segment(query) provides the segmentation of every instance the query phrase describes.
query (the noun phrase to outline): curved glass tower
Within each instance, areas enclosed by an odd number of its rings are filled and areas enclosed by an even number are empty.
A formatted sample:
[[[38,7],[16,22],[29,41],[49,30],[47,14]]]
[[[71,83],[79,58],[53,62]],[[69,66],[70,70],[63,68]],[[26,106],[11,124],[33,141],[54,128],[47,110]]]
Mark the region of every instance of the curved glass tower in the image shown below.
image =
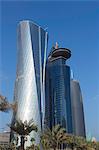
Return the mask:
[[[53,48],[50,54],[49,55],[46,67],[46,79],[45,100],[45,125],[51,128],[57,124],[59,124],[63,126],[66,130],[68,133],[72,133],[72,117],[71,106],[70,89],[70,67],[66,65],[66,61],[71,55],[71,51],[68,49],[64,48],[60,48],[56,47],[58,48]]]
[[[48,35],[46,31],[36,24],[30,21],[21,21],[18,26],[17,38],[18,44],[17,42],[18,48],[18,53],[17,72],[16,76],[15,87],[14,100],[17,101],[18,101],[18,108],[16,116],[16,118],[21,120],[24,122],[25,120],[29,121],[29,120],[33,119],[35,124],[38,126],[38,130],[41,130],[42,126],[42,105],[44,100],[45,72],[46,53],[47,45],[47,39]],[[31,133],[33,137],[34,134],[35,134],[36,143],[40,142],[38,136],[34,133]]]
[[[73,127],[73,131],[74,135],[81,136],[85,137],[86,136],[85,129],[84,113],[83,107],[83,103],[81,91],[80,86],[78,81],[72,79],[71,82],[71,97],[72,111],[72,117]]]

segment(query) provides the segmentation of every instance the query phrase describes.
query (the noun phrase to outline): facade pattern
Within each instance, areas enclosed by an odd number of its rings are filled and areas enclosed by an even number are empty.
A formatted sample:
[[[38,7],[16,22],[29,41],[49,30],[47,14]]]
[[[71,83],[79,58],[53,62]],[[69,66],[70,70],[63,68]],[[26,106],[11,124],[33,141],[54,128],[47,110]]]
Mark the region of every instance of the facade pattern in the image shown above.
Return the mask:
[[[81,91],[80,86],[78,81],[72,79],[71,82],[71,97],[72,111],[72,117],[73,127],[73,131],[74,135],[81,136],[85,137],[86,136],[85,129],[84,113],[83,105],[83,101]]]
[[[45,125],[51,128],[57,124],[61,124],[65,129],[66,127],[67,132],[72,133],[72,121],[71,106],[70,89],[70,67],[65,64],[66,60],[64,57],[60,56],[53,58],[52,57],[50,53],[50,55],[46,65],[46,79],[45,100],[46,98],[45,105]],[[57,55],[59,55],[58,53]]]
[[[17,37],[18,41],[17,46],[18,44],[18,56],[17,71],[15,85],[14,100],[17,101],[18,101],[18,110],[16,116],[16,118],[21,120],[24,122],[25,120],[29,121],[29,120],[33,119],[34,123],[38,126],[39,131],[41,130],[42,126],[42,122],[43,114],[42,116],[43,108],[42,108],[44,101],[43,97],[44,95],[44,89],[45,83],[44,85],[45,67],[46,56],[47,42],[47,32],[39,26],[30,21],[23,21],[19,23],[18,28]],[[39,141],[39,139],[37,134],[32,132],[31,134],[35,136],[36,142],[37,144]]]

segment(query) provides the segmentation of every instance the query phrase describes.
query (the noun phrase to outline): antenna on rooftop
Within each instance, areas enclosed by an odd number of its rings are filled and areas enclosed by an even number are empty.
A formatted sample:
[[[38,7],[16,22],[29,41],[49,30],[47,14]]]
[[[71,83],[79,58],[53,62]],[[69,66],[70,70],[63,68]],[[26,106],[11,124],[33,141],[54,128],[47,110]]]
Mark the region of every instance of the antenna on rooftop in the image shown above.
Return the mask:
[[[56,41],[55,49],[58,49],[59,47],[58,43]]]

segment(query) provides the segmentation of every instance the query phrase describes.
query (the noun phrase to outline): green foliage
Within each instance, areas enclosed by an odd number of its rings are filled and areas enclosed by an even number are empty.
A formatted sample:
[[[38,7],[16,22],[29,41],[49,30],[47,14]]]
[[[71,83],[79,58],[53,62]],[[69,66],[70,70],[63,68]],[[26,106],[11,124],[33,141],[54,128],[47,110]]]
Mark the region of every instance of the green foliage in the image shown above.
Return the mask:
[[[38,131],[37,127],[34,123],[33,120],[28,121],[30,122],[25,121],[23,122],[20,120],[16,120],[15,124],[13,126],[12,124],[8,126],[12,129],[10,130],[12,130],[18,134],[19,136],[20,134],[21,142],[21,150],[24,150],[25,138],[26,136],[30,134],[31,131],[33,131],[37,132]]]
[[[64,142],[65,146],[66,147],[67,147],[71,149],[71,150],[75,150],[73,149],[78,150],[99,150],[99,142],[92,142],[86,141],[86,139],[82,137],[75,136],[71,134],[66,133],[66,130],[59,125],[56,125],[56,126],[51,129],[53,130],[51,130],[48,128],[44,130],[41,136],[41,143],[44,150],[61,150],[61,146]],[[67,148],[63,149],[65,150]]]
[[[1,95],[0,96],[0,111],[5,112],[10,112],[8,111],[13,110],[15,113],[17,110],[17,102],[11,103],[8,102],[6,97],[5,97]]]
[[[16,145],[13,143],[11,143],[7,145],[0,145],[0,150],[16,150]]]
[[[32,144],[32,145],[26,148],[26,150],[40,150],[40,146],[38,145]]]
[[[57,125],[53,127],[51,131],[49,128],[48,128],[43,131],[41,137],[41,143],[44,150],[51,149],[51,148],[56,149],[57,149],[61,146],[60,145],[64,143],[66,138],[65,139],[66,135],[66,130],[59,125]]]
[[[15,124],[13,125],[8,125],[11,129],[12,130],[18,134],[21,135],[29,135],[30,132],[34,130],[36,133],[37,131],[38,130],[36,125],[34,124],[32,120],[31,119],[28,123],[27,121],[22,122],[21,120],[16,120]]]
[[[5,99],[7,98],[3,99],[0,99],[0,111],[4,112],[8,112],[10,110],[10,106],[8,101]]]
[[[87,140],[81,137],[74,136],[69,134],[66,134],[66,139],[67,139],[66,143],[68,143],[67,145],[67,147],[69,143],[69,148],[71,148],[71,149],[68,150],[99,150],[99,142],[97,142],[85,141]],[[1,145],[0,146],[0,150],[17,150],[16,147],[17,146],[13,143],[5,146]],[[35,139],[33,137],[32,139],[32,145],[26,148],[26,150],[40,150],[40,145],[35,145],[34,143]],[[44,142],[45,146],[44,148],[43,146],[43,150],[61,150],[63,149],[59,148],[59,144],[57,149],[57,147],[47,146]],[[71,146],[73,143],[74,147],[72,148],[72,146]],[[64,150],[67,150],[65,147]],[[44,139],[43,139],[43,140],[47,141]]]

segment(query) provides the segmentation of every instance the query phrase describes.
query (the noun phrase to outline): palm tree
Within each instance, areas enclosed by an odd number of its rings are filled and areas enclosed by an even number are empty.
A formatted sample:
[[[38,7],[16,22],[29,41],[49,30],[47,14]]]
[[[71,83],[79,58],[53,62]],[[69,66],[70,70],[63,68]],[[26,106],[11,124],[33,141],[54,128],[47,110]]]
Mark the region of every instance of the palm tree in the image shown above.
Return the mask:
[[[33,122],[33,120],[28,121],[30,122],[25,121],[23,122],[20,120],[16,120],[14,125],[9,125],[9,126],[11,129],[12,130],[18,134],[19,136],[20,134],[21,142],[21,149],[24,150],[25,138],[26,136],[30,134],[31,131],[33,131],[37,132],[38,131],[37,127]]]
[[[96,142],[96,150],[99,150],[99,142]]]
[[[10,143],[6,145],[0,145],[0,150],[16,150],[16,145],[14,143]]]
[[[73,150],[74,150],[74,149],[76,146],[75,136],[69,133],[65,133],[64,140],[63,138],[64,143],[66,146],[65,147],[69,148]]]
[[[47,128],[42,132],[41,139],[41,143],[44,150],[50,150],[52,149],[57,150],[62,149],[62,144],[64,144],[64,147],[67,148],[67,147],[72,149],[73,150],[99,150],[99,142],[90,142],[86,141],[86,139],[82,137],[77,136],[70,134],[66,133],[66,130],[59,125],[56,125],[56,126],[51,129],[53,130],[51,130],[48,128]]]
[[[75,140],[74,141],[75,145],[74,143],[75,146],[74,147],[78,150],[84,150],[82,149],[87,150],[87,148],[86,139],[82,137],[78,136],[74,136]]]
[[[0,111],[4,112],[8,112],[9,108],[9,104],[6,99],[7,98],[1,95],[0,96]]]
[[[39,145],[35,145],[34,141],[35,143],[35,139],[32,137],[31,139],[32,145],[26,148],[26,150],[40,150],[40,145],[38,144]]]
[[[90,150],[99,150],[99,142],[97,142],[87,141],[87,149]]]
[[[8,102],[6,97],[5,97],[1,95],[0,96],[0,111],[5,112],[9,112],[7,111],[13,110],[15,113],[17,110],[17,102],[11,103]]]
[[[55,150],[57,149],[61,149],[62,145],[62,144],[66,144],[66,140],[69,138],[66,136],[66,132],[65,128],[62,128],[61,125],[57,124],[59,125],[55,125],[52,129],[51,131],[49,128],[48,128],[44,130],[41,136],[41,143],[43,147],[43,149],[51,149],[51,148]]]
[[[70,144],[70,148],[71,146],[72,150],[76,149],[77,150],[96,150],[96,144],[89,141],[86,141],[86,139],[82,137],[71,135],[72,139],[71,143]]]
[[[45,130],[47,131],[43,130],[45,131],[42,131],[42,134],[40,138],[41,138],[41,141],[40,141],[43,148],[43,150],[49,150],[51,146],[51,142],[49,142],[53,140],[52,139],[51,131]],[[49,136],[49,140],[48,138]]]

